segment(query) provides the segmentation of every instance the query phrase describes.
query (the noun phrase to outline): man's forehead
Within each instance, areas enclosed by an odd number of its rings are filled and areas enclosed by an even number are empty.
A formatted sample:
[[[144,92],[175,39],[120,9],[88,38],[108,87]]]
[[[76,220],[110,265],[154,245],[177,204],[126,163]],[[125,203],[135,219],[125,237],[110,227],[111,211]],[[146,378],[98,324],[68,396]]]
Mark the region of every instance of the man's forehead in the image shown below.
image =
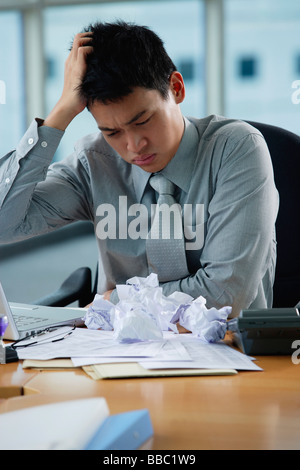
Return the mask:
[[[132,124],[137,121],[147,113],[147,110],[143,110],[139,112],[136,115],[129,119],[129,121],[124,123],[125,126],[127,126]],[[105,125],[101,125],[101,122],[98,127],[102,131],[111,131],[115,129],[107,127]]]
[[[135,89],[133,93],[116,102],[112,102],[104,104],[103,103],[95,102],[90,108],[90,110],[97,122],[100,130],[114,130],[116,126],[127,126],[134,123],[151,111],[155,109],[157,101],[162,98],[156,90]]]

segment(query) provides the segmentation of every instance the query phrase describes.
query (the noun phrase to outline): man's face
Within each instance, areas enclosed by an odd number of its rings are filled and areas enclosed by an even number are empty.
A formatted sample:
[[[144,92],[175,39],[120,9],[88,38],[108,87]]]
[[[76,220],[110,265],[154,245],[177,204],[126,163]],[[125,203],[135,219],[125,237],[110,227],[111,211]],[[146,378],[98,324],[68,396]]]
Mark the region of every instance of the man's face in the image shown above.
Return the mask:
[[[179,105],[183,98],[181,93],[170,91],[168,99],[164,99],[158,91],[137,87],[132,93],[116,103],[103,104],[97,101],[89,108],[92,114],[109,145],[127,162],[138,166],[148,172],[156,172],[161,170],[168,164],[175,154],[181,141],[184,129],[183,119]]]

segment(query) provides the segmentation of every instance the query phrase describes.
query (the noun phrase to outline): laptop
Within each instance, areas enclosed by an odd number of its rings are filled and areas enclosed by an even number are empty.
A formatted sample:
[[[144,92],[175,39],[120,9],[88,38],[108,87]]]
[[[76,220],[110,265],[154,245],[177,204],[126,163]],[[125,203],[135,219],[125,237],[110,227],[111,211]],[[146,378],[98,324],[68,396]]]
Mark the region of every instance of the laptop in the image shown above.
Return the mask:
[[[0,313],[7,316],[9,324],[4,335],[4,339],[16,341],[30,335],[37,334],[48,328],[57,327],[64,325],[79,326],[84,324],[83,318],[86,310],[81,308],[54,307],[17,303],[8,303],[1,284],[0,282]]]

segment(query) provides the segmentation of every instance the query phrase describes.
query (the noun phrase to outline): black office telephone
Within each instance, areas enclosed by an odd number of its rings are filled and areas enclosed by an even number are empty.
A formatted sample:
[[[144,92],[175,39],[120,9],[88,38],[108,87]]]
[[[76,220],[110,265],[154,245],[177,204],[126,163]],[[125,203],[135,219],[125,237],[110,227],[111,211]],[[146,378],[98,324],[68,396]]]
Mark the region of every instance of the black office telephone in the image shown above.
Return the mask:
[[[233,332],[236,343],[241,350],[248,355],[292,355],[293,351],[293,344],[295,340],[300,340],[300,323],[299,304],[294,308],[251,309],[242,311],[239,316],[227,322],[227,329]]]

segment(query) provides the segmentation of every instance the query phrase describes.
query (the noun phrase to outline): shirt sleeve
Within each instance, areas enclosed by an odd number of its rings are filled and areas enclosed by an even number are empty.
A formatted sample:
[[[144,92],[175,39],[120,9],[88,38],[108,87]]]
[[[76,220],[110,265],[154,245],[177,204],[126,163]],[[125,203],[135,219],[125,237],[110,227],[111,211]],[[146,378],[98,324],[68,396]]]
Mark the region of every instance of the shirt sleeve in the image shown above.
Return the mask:
[[[274,277],[276,255],[275,224],[278,208],[278,195],[274,182],[272,165],[268,149],[263,137],[259,134],[253,133],[245,136],[237,142],[227,144],[216,179],[214,194],[210,201],[208,209],[207,231],[202,252],[200,258],[200,267],[197,272],[181,280],[162,284],[164,294],[168,295],[176,290],[185,292],[196,298],[201,295],[206,298],[208,308],[214,306],[219,308],[225,305],[232,306],[233,315],[238,315],[241,309],[248,308],[259,294],[259,290],[264,288],[263,284],[271,289]]]
[[[64,177],[59,175],[55,178],[50,176],[53,172],[47,171],[64,132],[59,130],[45,126],[38,126],[38,121],[33,121],[26,133],[15,150],[0,159],[0,243],[10,243],[48,232],[65,224],[72,220],[72,214],[68,214],[68,209],[71,205],[70,191],[74,192],[74,182],[69,180],[62,184]],[[72,205],[76,205],[76,197],[74,197]]]

